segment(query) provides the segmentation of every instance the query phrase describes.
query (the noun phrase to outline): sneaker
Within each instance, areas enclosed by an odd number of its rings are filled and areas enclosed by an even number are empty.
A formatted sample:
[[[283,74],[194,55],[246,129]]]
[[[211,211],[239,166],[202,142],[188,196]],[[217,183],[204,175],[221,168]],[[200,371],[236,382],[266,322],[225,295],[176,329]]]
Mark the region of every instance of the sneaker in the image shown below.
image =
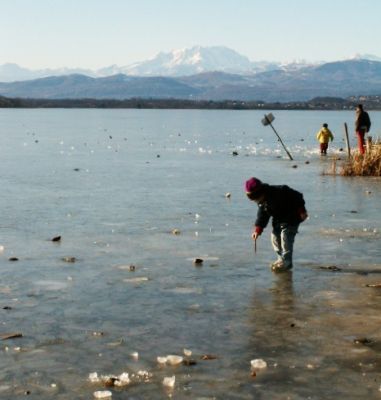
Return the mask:
[[[281,262],[274,263],[271,268],[273,272],[277,273],[282,272],[288,271],[292,269],[293,267],[293,265],[291,264],[285,264],[285,263],[281,261]]]

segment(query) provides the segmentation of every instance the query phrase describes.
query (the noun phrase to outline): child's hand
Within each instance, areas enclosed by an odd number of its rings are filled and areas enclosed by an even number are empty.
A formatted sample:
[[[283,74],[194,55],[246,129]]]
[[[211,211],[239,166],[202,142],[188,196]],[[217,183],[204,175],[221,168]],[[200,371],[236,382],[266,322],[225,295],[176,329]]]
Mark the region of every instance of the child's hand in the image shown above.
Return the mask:
[[[258,239],[256,238],[258,238],[260,234],[257,232],[253,232],[251,236],[254,241]]]

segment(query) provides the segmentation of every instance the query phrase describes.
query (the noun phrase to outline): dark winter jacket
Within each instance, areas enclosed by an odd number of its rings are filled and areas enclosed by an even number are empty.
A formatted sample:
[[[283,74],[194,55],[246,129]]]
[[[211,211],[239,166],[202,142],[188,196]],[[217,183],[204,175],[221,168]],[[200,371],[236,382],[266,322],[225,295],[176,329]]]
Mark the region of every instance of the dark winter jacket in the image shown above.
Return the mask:
[[[282,223],[287,223],[291,225],[299,225],[302,221],[301,214],[306,212],[304,199],[302,194],[286,185],[278,186],[263,184],[264,199],[258,203],[258,209],[257,218],[255,222],[256,230],[260,232],[266,227],[271,217],[273,218],[272,220],[273,226]]]
[[[370,118],[368,113],[364,111],[362,111],[357,115],[355,123],[355,128],[356,132],[361,130],[362,129],[366,129],[366,133],[370,131],[371,123]]]

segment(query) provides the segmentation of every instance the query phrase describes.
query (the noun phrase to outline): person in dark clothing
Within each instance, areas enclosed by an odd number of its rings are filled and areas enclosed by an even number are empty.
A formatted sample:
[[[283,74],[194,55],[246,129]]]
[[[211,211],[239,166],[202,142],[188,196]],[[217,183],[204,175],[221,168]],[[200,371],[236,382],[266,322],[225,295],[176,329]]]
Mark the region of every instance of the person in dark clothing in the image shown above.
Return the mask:
[[[370,131],[371,123],[369,115],[366,111],[363,110],[363,106],[362,104],[358,104],[356,108],[356,110],[355,129],[358,141],[358,147],[360,154],[364,154],[365,150],[365,145],[364,140],[365,134],[369,132]]]
[[[277,186],[267,184],[262,182],[257,178],[253,177],[245,182],[245,189],[247,197],[258,204],[258,210],[253,232],[252,239],[257,240],[272,217],[272,230],[271,239],[273,248],[279,258],[271,265],[272,272],[280,272],[290,270],[293,266],[293,246],[296,235],[298,231],[299,224],[305,220],[308,216],[305,206],[305,202],[302,194],[286,185]]]

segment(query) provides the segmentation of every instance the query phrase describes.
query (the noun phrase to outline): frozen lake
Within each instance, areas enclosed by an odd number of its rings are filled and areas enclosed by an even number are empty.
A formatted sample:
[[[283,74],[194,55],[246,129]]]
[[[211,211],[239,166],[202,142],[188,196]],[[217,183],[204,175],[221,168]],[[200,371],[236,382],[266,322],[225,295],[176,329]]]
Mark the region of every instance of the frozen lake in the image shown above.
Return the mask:
[[[354,112],[275,111],[275,126],[295,160],[290,162],[270,128],[261,126],[262,111],[134,110],[0,110],[1,209],[0,244],[4,248],[0,256],[1,335],[18,332],[24,337],[2,340],[0,351],[0,399],[28,398],[33,399],[90,399],[103,385],[88,382],[89,373],[112,374],[130,373],[131,383],[123,388],[111,388],[113,399],[299,399],[348,398],[380,399],[381,378],[381,289],[366,286],[381,283],[380,216],[381,178],[337,178],[321,174],[330,168],[333,156],[344,158],[343,123],[353,128]],[[304,193],[310,218],[302,224],[295,245],[293,274],[273,275],[268,267],[274,257],[270,244],[270,226],[260,238],[255,255],[250,234],[258,207],[244,196],[243,183],[253,175],[270,184],[286,184]],[[325,121],[336,136],[325,159],[320,157],[315,134]],[[196,365],[159,366],[156,357],[183,353],[183,348],[191,350]],[[373,137],[381,136],[381,112],[370,112]],[[253,377],[250,372],[251,359],[264,359],[268,366]],[[163,378],[175,375],[175,388],[169,392],[162,385]],[[196,257],[205,259],[202,267],[195,267],[191,261]],[[55,244],[49,240],[59,234],[63,239]],[[65,262],[64,257],[75,257],[75,263]],[[213,355],[212,360],[202,360],[202,355]],[[147,371],[145,379],[137,371]],[[352,147],[356,143],[351,132]]]

